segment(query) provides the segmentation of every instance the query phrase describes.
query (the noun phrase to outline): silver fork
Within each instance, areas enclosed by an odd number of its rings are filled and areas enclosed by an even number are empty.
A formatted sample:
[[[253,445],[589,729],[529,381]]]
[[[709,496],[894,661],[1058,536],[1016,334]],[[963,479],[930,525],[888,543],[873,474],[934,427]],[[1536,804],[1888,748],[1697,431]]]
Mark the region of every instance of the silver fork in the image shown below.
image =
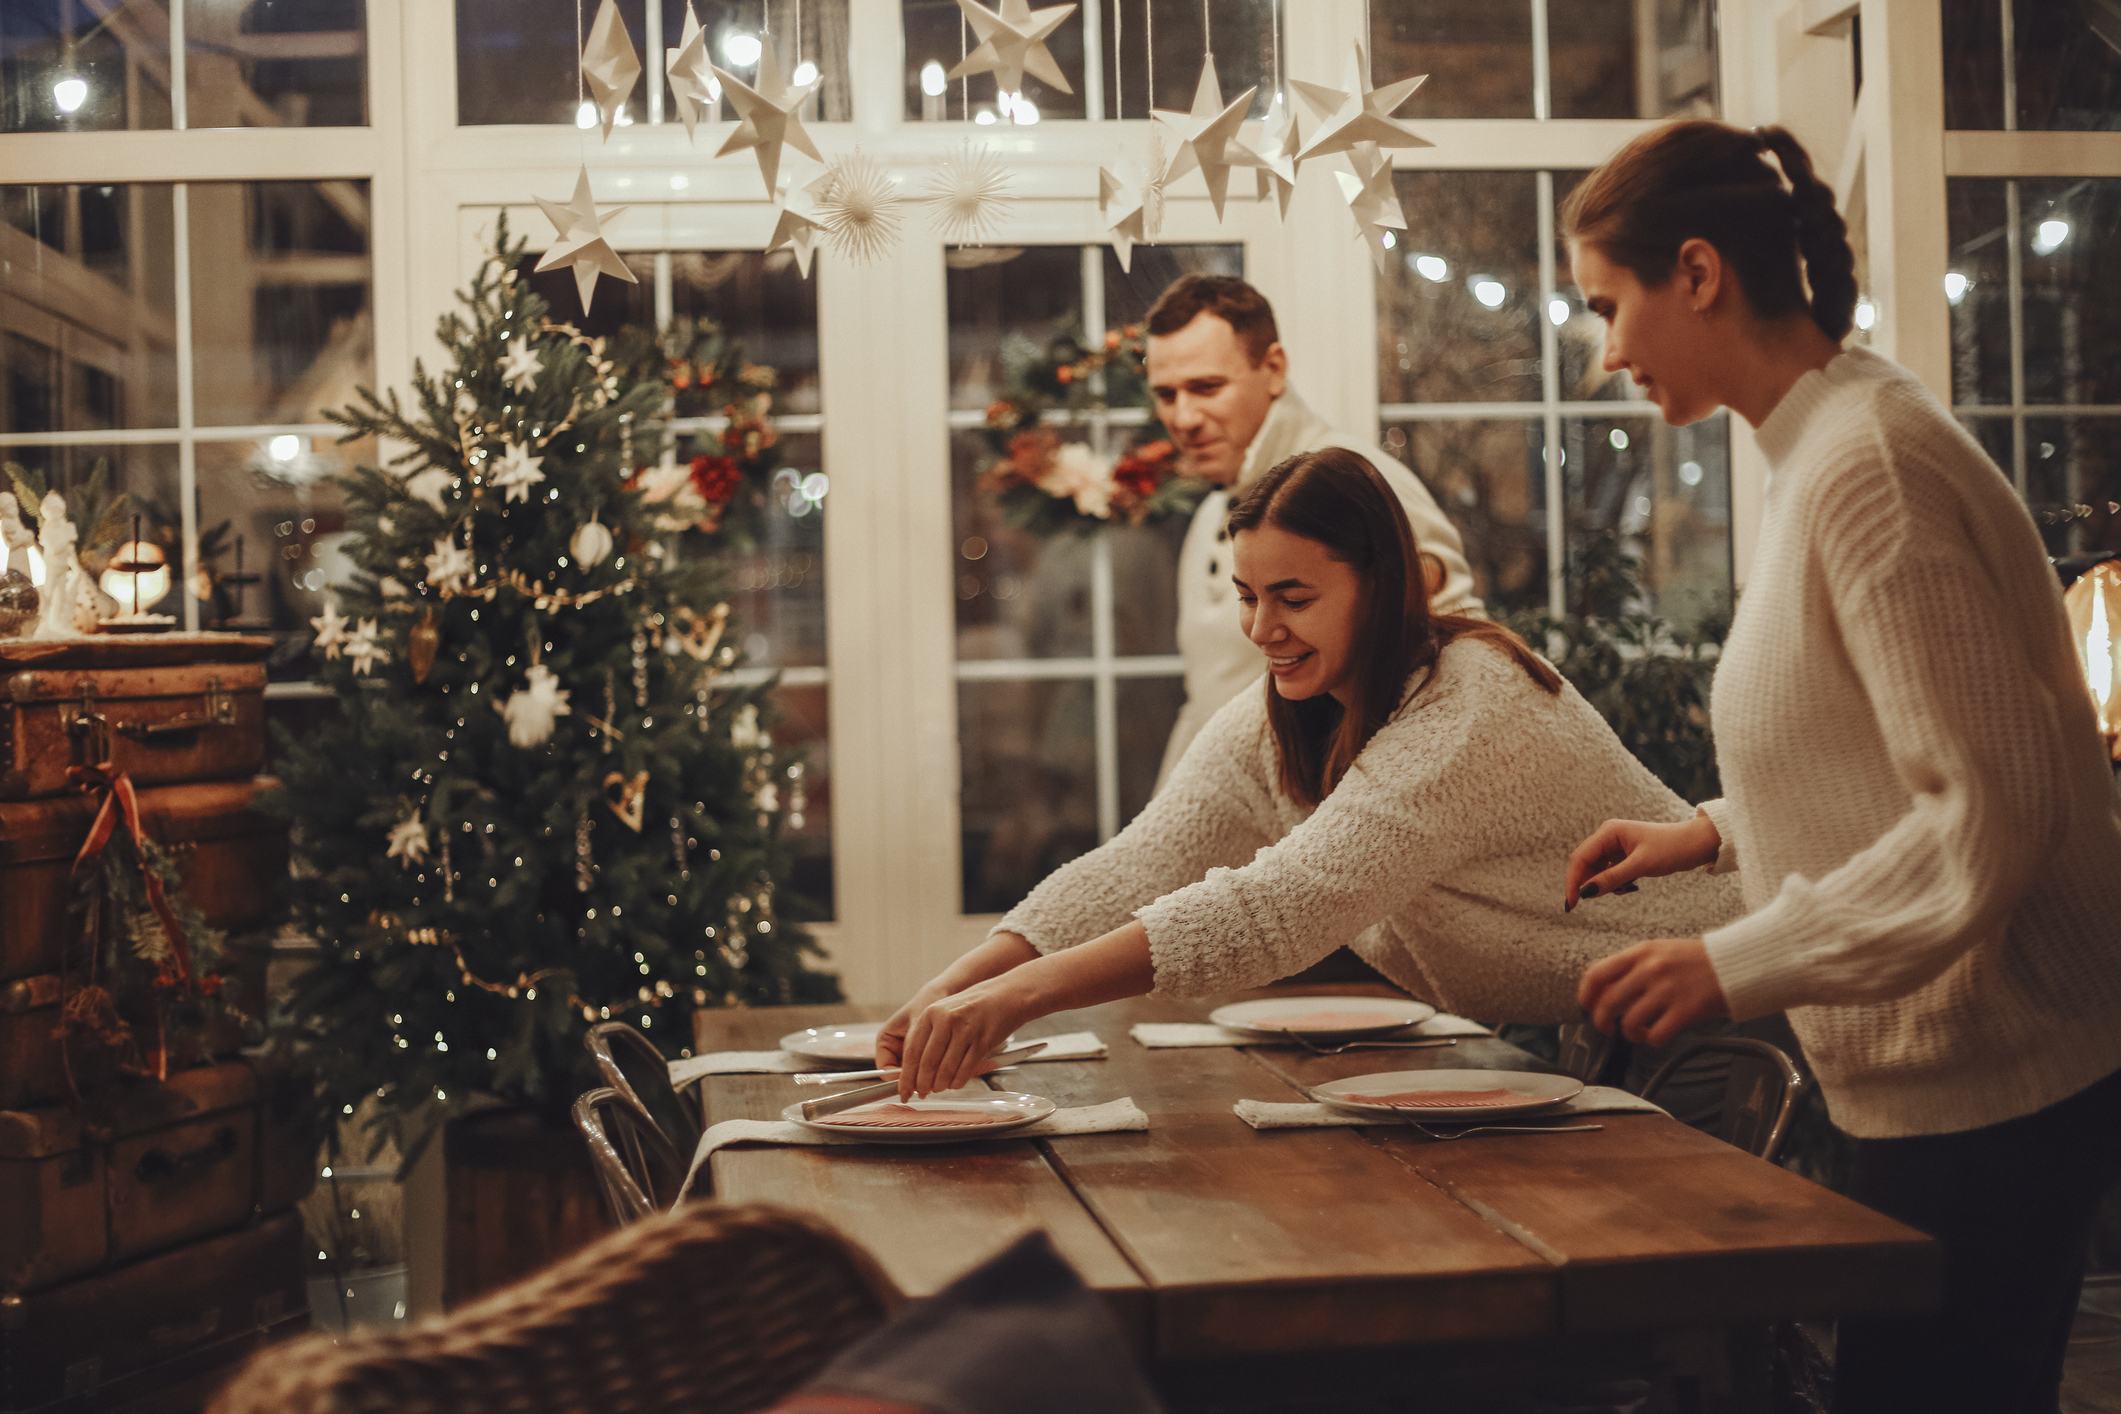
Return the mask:
[[[1505,1133],[1528,1134],[1595,1132],[1602,1131],[1603,1125],[1558,1127],[1538,1126],[1477,1126],[1451,1132],[1437,1132],[1422,1124],[1409,1120],[1407,1125],[1429,1139],[1440,1141],[1453,1140],[1484,1133]]]
[[[1409,1041],[1353,1041],[1334,1046],[1321,1046],[1300,1035],[1291,1034],[1288,1039],[1315,1055],[1332,1056],[1357,1048],[1394,1049],[1409,1049],[1451,1047],[1457,1045],[1457,1038],[1433,1038]]]

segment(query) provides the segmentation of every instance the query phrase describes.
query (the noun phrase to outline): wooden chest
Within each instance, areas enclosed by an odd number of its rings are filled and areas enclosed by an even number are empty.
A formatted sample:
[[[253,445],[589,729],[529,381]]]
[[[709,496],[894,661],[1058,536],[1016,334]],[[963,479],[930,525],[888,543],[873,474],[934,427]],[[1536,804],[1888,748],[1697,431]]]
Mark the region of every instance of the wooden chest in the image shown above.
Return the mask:
[[[264,702],[269,639],[203,634],[45,642],[0,639],[0,800],[62,795],[68,791],[67,769],[108,760],[138,786],[248,777],[261,770],[265,760]]]
[[[121,1264],[193,1238],[242,1226],[257,1213],[285,1210],[304,1198],[314,1182],[315,1158],[267,1114],[257,1076],[248,1064],[238,1061],[177,1073],[164,1084],[137,1083],[88,1112],[63,1105],[0,1113],[0,1294],[33,1291],[115,1264]]]
[[[104,1273],[32,1293],[0,1295],[0,1414],[34,1411],[198,1409],[236,1365],[262,1345],[307,1328],[305,1241],[300,1214],[290,1212]]]

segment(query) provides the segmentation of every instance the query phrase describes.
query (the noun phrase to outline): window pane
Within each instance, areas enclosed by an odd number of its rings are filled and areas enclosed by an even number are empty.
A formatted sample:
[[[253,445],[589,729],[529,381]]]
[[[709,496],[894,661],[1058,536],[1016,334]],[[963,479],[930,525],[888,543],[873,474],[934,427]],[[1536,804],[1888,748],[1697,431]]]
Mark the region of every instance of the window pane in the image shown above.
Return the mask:
[[[592,337],[608,337],[627,327],[651,327],[655,324],[654,303],[655,280],[654,255],[640,252],[620,252],[621,258],[636,278],[633,284],[601,274],[591,294],[591,308],[585,313],[571,266],[538,272],[534,268],[543,255],[537,243],[555,238],[541,215],[531,219],[539,226],[530,233],[531,248],[517,264],[518,276],[529,281],[533,291],[547,302],[549,319],[570,324]]]
[[[571,0],[455,0],[459,125],[578,123],[577,7]],[[815,67],[821,86],[800,112],[807,120],[848,121],[853,116],[847,65],[848,37],[846,0],[772,0],[769,26],[784,77],[794,80],[804,61]],[[631,92],[620,126],[647,122],[649,85],[661,85],[665,122],[681,122],[666,82],[664,51],[678,46],[684,27],[685,0],[657,0],[661,49],[651,55],[644,8],[635,4],[618,9],[644,71]],[[760,0],[694,0],[693,9],[706,35],[710,61],[748,82],[756,76],[757,43],[767,16]],[[725,98],[707,118],[712,125],[734,117]],[[711,154],[708,134],[700,134],[694,144]],[[593,18],[595,7],[584,0],[583,23]],[[800,47],[793,30],[799,9],[802,23]],[[749,152],[730,158],[750,163]]]
[[[1397,112],[1402,118],[1530,118],[1535,116],[1532,14],[1530,0],[1375,0],[1371,8],[1373,82],[1428,73],[1429,79]],[[1337,85],[1342,81],[1338,71],[1329,81]]]
[[[1504,610],[1543,609],[1548,605],[1547,518],[1541,424],[1531,420],[1436,420],[1403,422],[1384,428],[1384,448],[1416,472],[1460,532],[1479,596],[1492,607]]]
[[[360,126],[366,124],[366,0],[185,0],[187,123],[191,128]]]
[[[2026,419],[2027,462],[2027,497],[2052,554],[2063,555],[2121,548],[2121,454],[2121,419],[2083,417]]]
[[[954,80],[943,78],[979,41],[971,32],[956,0],[902,0],[906,63],[905,84],[905,116],[910,119],[963,121],[968,115],[965,104],[969,94],[973,119],[991,123],[1003,118],[997,107],[999,74],[981,73]],[[1021,94],[1033,107],[1021,117],[1033,120],[1085,117],[1084,23],[1080,9],[1048,37],[1045,44],[1073,92],[1065,92],[1027,73]],[[930,88],[940,83],[943,92],[931,95],[923,89],[924,80]]]
[[[1565,315],[1557,324],[1559,398],[1566,401],[1641,400],[1640,392],[1625,372],[1608,372],[1603,369],[1605,323],[1586,309],[1580,290],[1574,285],[1567,245],[1557,235],[1555,250],[1555,299],[1561,303],[1549,306],[1549,320],[1557,313]],[[1588,172],[1578,170],[1565,170],[1552,173],[1556,211]]]
[[[1673,428],[1656,415],[1562,421],[1563,468],[1569,535],[1567,608],[1574,613],[1610,615],[1623,605],[1600,591],[1605,581],[1594,572],[1614,550],[1637,561],[1635,575],[1646,609],[1685,633],[1708,619],[1727,620],[1732,607],[1727,413],[1684,428]]]
[[[1999,129],[2003,127],[2001,14],[2003,0],[1942,0],[1945,104],[1945,124],[1948,129]]]
[[[1394,183],[1408,222],[1404,256],[1378,284],[1380,400],[1385,403],[1537,400],[1541,396],[1536,175],[1528,172],[1398,172]]]
[[[960,683],[958,708],[963,849],[963,911],[969,914],[1000,912],[1013,906],[1053,869],[1097,845],[1097,824],[1092,684],[1087,680]]]
[[[373,342],[370,316],[369,193],[366,181],[197,183],[189,187],[196,420],[202,425],[319,423],[323,411],[352,403],[357,385],[373,386]]]
[[[16,433],[175,426],[177,420],[172,187],[138,184],[109,186],[0,186],[0,370],[0,429]]]
[[[766,256],[756,251],[720,252],[681,252],[672,254],[672,314],[677,319],[712,319],[743,346],[747,360],[776,369],[777,392],[786,413],[815,414],[820,411],[816,284],[802,277],[791,252],[783,250]]]
[[[1961,423],[1979,443],[2006,478],[2015,479],[2015,457],[2012,432],[2013,420],[2008,416],[1961,418]],[[2058,496],[2050,496],[2045,504],[2035,504],[2036,521],[2043,511],[2052,512],[2060,509]]]
[[[2017,125],[2028,130],[2121,130],[2121,13],[2103,0],[2072,4],[2043,0],[2017,0],[2013,7],[2017,81]]]
[[[2121,180],[2020,180],[2021,233],[2024,246],[2024,339],[2026,400],[2031,403],[2121,403]]]
[[[1093,646],[1091,598],[1092,540],[1086,535],[1063,533],[1045,537],[1009,527],[993,497],[979,489],[980,473],[996,456],[983,432],[961,430],[952,434],[957,650],[959,661],[1090,656]],[[1064,442],[1089,440],[1091,433],[1083,427],[1050,428]]]
[[[1553,118],[1652,118],[1672,116],[1714,116],[1718,110],[1716,33],[1711,0],[1570,0],[1548,6]]]
[[[1116,254],[1107,246],[1103,251],[1106,324],[1108,329],[1143,323],[1151,306],[1167,287],[1185,274],[1243,275],[1243,245],[1231,244],[1136,246],[1131,255],[1131,270],[1122,270]]]
[[[1952,179],[1947,183],[1949,259],[1945,296],[1952,302],[1953,398],[1959,404],[2009,404],[2011,392],[2006,182],[1987,179]]]
[[[92,5],[75,0],[7,0],[0,23],[0,132],[92,131],[171,128],[169,88],[168,0],[118,0]]]
[[[1182,677],[1159,677],[1117,680],[1115,688],[1118,741],[1120,821],[1124,827],[1148,803],[1173,725],[1186,698]]]
[[[736,627],[736,639],[747,667],[818,667],[826,663],[823,533],[824,505],[805,496],[797,489],[805,477],[820,472],[820,438],[813,433],[782,436],[783,464],[776,476],[774,501],[757,517],[758,543],[718,552]],[[681,439],[678,454],[682,460],[691,454],[691,439]]]
[[[180,621],[183,613],[177,448],[173,445],[28,446],[0,449],[0,460],[22,467],[32,479],[65,496],[76,533],[78,560],[98,581],[98,597],[89,607],[98,619],[129,611],[136,583],[147,612],[172,615]],[[132,539],[133,516],[137,516],[140,539],[158,548],[169,572],[162,575],[110,575],[107,569],[117,550]],[[129,497],[129,512],[114,523],[112,535],[95,535],[119,495]],[[39,506],[24,505],[26,516],[36,516]]]
[[[1057,338],[1082,339],[1081,252],[1075,245],[1024,248],[986,247],[952,250],[946,253],[952,409],[983,409],[1005,391],[1012,362],[1018,366],[1040,357]]]
[[[772,697],[782,715],[771,731],[777,747],[801,749],[804,755],[804,807],[799,814],[791,808],[785,826],[794,858],[791,886],[819,909],[825,919],[837,916],[831,830],[831,763],[829,749],[829,690],[824,686],[781,686]]]
[[[1153,107],[1190,112],[1206,49],[1202,31],[1203,0],[1101,0],[1106,117],[1144,118],[1152,102],[1148,83],[1150,30],[1153,25],[1155,67]],[[1281,26],[1280,45],[1286,63],[1289,0],[1205,0],[1222,97],[1228,103],[1249,87],[1258,87],[1247,117],[1264,118],[1277,87],[1275,21],[1278,12]],[[974,81],[975,111],[979,100],[978,80]]]
[[[1175,635],[1178,598],[1176,561],[1189,521],[1174,517],[1154,525],[1116,526],[1104,531],[1112,563],[1114,612],[1114,652],[1121,657],[1175,654],[1178,650]]]
[[[306,680],[315,667],[306,650],[312,636],[309,619],[322,613],[332,587],[351,578],[354,566],[341,549],[345,536],[344,500],[330,478],[360,465],[376,465],[376,445],[371,439],[344,445],[331,440],[282,434],[253,441],[199,443],[197,454],[201,566],[213,588],[200,607],[201,626],[269,633],[281,642],[269,666],[274,679]]]

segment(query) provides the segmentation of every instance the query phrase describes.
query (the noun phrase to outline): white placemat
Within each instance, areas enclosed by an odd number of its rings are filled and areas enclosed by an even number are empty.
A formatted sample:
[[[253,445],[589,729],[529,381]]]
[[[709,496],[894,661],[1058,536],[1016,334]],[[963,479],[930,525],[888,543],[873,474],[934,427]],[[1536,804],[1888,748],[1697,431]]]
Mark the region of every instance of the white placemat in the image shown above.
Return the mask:
[[[837,1146],[873,1142],[859,1137],[827,1133],[785,1120],[732,1119],[712,1125],[700,1139],[678,1197],[681,1202],[701,1168],[716,1150],[732,1143],[749,1142],[788,1145]],[[1042,1121],[986,1138],[1019,1139],[1148,1129],[1148,1118],[1129,1097],[1097,1105],[1059,1109]],[[896,1152],[908,1154],[920,1152],[915,1146],[894,1146]]]
[[[1280,1045],[1295,1045],[1294,1039],[1277,1039],[1240,1032],[1209,1023],[1140,1023],[1131,1028],[1131,1036],[1145,1048]],[[1490,1029],[1466,1018],[1444,1013],[1439,1013],[1410,1028],[1413,1034],[1421,1037],[1488,1036],[1493,1034]],[[1403,1039],[1407,1033],[1401,1031],[1390,1036],[1365,1038],[1369,1040]]]
[[[679,1089],[709,1075],[760,1073],[806,1073],[849,1068],[796,1056],[782,1050],[717,1052],[668,1063],[672,1086]],[[1017,1064],[1104,1058],[1108,1050],[1095,1032],[1083,1031],[1044,1038],[1027,1036],[1026,1040],[1046,1040],[1046,1050]]]
[[[1266,1102],[1241,1099],[1233,1107],[1234,1112],[1254,1129],[1365,1126],[1398,1122],[1390,1117],[1358,1115],[1313,1102]],[[1665,1114],[1661,1108],[1615,1087],[1588,1087],[1560,1106],[1521,1116],[1525,1120],[1538,1120],[1558,1116],[1637,1112]],[[1435,1116],[1430,1123],[1517,1123],[1519,1119],[1455,1120]]]

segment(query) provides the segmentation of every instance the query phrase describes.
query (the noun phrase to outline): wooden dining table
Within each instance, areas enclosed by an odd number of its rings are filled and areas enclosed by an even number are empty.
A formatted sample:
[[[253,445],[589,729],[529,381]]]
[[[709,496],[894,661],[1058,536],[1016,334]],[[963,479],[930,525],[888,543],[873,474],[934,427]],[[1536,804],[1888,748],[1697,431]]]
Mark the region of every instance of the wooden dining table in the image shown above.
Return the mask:
[[[1255,1131],[1232,1111],[1236,1100],[1300,1101],[1310,1085],[1374,1072],[1452,1068],[1551,1070],[1528,1053],[1495,1037],[1467,1037],[1446,1048],[1316,1055],[1294,1043],[1148,1050],[1129,1035],[1137,1022],[1201,1021],[1224,1002],[1321,992],[1389,994],[1383,988],[1286,986],[1202,999],[1138,998],[1041,1019],[1022,1038],[1092,1029],[1107,1045],[1106,1059],[1030,1063],[985,1083],[1078,1107],[1129,1097],[1149,1116],[1148,1130],[928,1146],[732,1146],[711,1157],[712,1195],[724,1201],[769,1201],[816,1213],[869,1250],[908,1298],[930,1295],[1031,1228],[1043,1228],[1088,1285],[1106,1298],[1133,1348],[1156,1369],[1209,1372],[1238,1387],[1306,1378],[1325,1359],[1337,1370],[1402,1368],[1409,1357],[1537,1349],[1649,1349],[1676,1336],[1803,1319],[1913,1312],[1935,1302],[1942,1259],[1931,1238],[1658,1112],[1597,1115],[1598,1132],[1483,1135],[1438,1142],[1403,1124]],[[697,1051],[771,1049],[781,1035],[806,1027],[883,1019],[888,1008],[840,1005],[697,1012]],[[705,1121],[776,1118],[790,1102],[818,1094],[780,1075],[713,1075],[699,1084]]]

